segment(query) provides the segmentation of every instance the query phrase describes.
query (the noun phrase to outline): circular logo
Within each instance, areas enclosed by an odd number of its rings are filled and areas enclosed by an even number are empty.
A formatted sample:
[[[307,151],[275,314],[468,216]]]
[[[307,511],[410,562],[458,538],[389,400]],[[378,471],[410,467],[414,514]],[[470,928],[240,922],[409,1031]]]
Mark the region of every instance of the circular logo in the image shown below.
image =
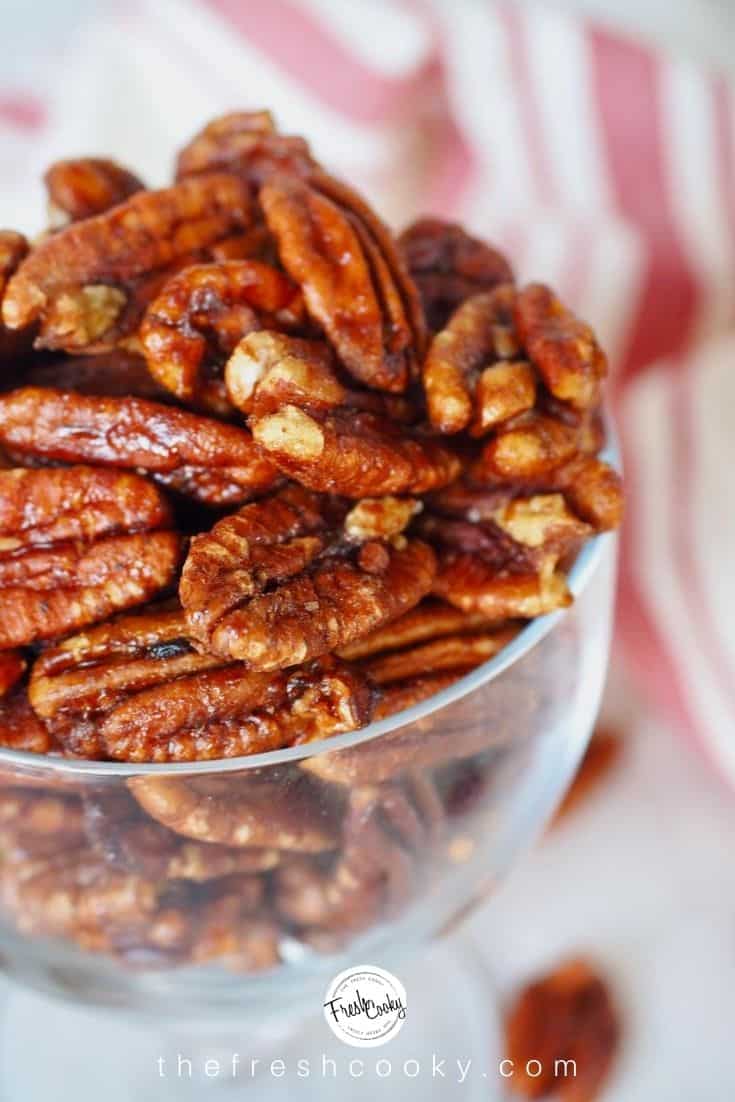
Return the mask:
[[[391,973],[377,966],[364,965],[342,971],[330,984],[325,995],[324,1013],[327,1023],[338,1038],[348,1044],[358,1047],[372,1047],[384,1044],[399,1032],[406,1020],[406,992],[402,983]]]

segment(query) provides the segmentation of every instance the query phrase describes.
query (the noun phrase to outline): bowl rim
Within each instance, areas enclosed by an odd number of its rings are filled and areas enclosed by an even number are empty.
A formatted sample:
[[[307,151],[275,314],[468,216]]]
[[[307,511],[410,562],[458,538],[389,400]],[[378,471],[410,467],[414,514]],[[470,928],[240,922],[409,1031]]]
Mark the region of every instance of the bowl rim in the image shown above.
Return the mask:
[[[567,576],[567,583],[574,600],[568,607],[531,619],[513,640],[494,656],[444,689],[422,701],[390,716],[353,731],[275,750],[229,758],[173,763],[112,761],[68,758],[0,747],[0,765],[19,768],[22,773],[47,771],[60,776],[82,775],[91,777],[186,776],[234,772],[285,765],[323,754],[349,749],[381,737],[431,715],[493,680],[526,655],[557,627],[570,612],[604,560],[607,549],[617,537],[615,530],[596,534],[583,546]],[[617,439],[611,422],[606,418],[607,443],[597,456],[622,473]]]

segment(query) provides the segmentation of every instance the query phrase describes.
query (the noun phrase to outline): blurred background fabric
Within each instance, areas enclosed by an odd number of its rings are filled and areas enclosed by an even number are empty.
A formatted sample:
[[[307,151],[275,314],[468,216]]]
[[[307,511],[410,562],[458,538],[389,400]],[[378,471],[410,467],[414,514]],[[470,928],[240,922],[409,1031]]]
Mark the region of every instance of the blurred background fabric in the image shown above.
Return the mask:
[[[642,5],[637,39],[620,29],[636,12],[632,3],[532,4],[486,0],[134,0],[128,3],[41,4],[45,18],[37,22],[11,0],[4,28],[18,27],[17,47],[4,57],[0,89],[0,223],[35,232],[43,223],[42,169],[55,157],[89,153],[115,156],[156,186],[170,178],[173,151],[210,117],[234,108],[271,107],[282,130],[306,134],[323,163],[356,182],[396,228],[423,211],[459,220],[509,253],[521,278],[547,280],[598,331],[611,359],[630,501],[623,543],[618,637],[621,651],[647,695],[678,727],[694,735],[735,782],[735,511],[727,508],[729,472],[735,458],[735,373],[730,369],[735,313],[735,82],[719,66],[735,36],[730,6],[707,0]]]

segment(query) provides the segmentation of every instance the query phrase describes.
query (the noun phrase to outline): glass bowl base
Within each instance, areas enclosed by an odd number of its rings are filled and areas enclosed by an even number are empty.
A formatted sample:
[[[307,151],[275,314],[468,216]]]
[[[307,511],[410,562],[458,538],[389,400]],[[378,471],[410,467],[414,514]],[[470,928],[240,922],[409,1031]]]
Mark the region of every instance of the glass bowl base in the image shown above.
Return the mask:
[[[469,1102],[502,1098],[499,1029],[492,984],[481,956],[467,936],[456,936],[427,946],[397,973],[406,988],[408,1013],[400,1033],[381,1047],[352,1047],[331,1034],[319,1006],[306,1018],[292,1016],[285,1006],[282,1017],[265,1021],[189,1022],[184,1025],[136,1021],[131,1015],[77,1007],[19,987],[7,986],[0,1038],[0,1096],[6,1102],[63,1102],[73,1089],[75,1102],[130,1102],[186,1102],[190,1099],[252,1097],[261,1102],[299,1100],[379,1102],[441,1102],[460,1094]]]

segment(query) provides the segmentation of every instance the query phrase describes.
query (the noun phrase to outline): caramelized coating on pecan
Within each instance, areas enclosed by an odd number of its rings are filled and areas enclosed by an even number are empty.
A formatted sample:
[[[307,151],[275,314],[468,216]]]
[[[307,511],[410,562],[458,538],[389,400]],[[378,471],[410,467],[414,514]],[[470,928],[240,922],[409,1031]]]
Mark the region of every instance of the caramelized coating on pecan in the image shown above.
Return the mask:
[[[71,225],[41,242],[20,265],[8,283],[2,305],[3,322],[10,330],[40,323],[36,346],[73,351],[115,342],[138,321],[125,310],[139,282],[248,225],[251,217],[249,196],[243,184],[232,175],[195,176],[165,190],[138,193],[102,214]]]
[[[0,700],[0,746],[11,750],[42,754],[46,754],[58,748],[56,741],[41,719],[37,716],[31,707],[25,688],[20,685]],[[2,776],[1,781],[6,784],[6,777]]]
[[[403,300],[377,244],[364,226],[336,203],[305,181],[279,175],[262,188],[260,199],[269,228],[277,240],[280,258],[287,271],[302,289],[307,310],[324,329],[341,361],[358,380],[377,389],[395,392],[404,391],[414,370],[415,354],[413,334],[405,312]]]
[[[132,778],[129,782],[133,795],[146,812],[159,822],[180,834],[198,841],[238,847],[262,847],[288,851],[318,853],[335,849],[339,836],[335,796],[299,771],[275,773],[252,772],[186,779],[153,776]]]
[[[573,1102],[593,1102],[600,1097],[617,1055],[621,1037],[620,1019],[606,982],[586,960],[568,961],[521,991],[508,1011],[505,1024],[507,1058],[513,1062],[515,1073],[509,1083],[515,1093],[525,1098],[542,1098],[552,1095]],[[576,1074],[567,1078],[558,1071],[564,1061],[576,1063]]]
[[[296,325],[302,320],[303,306],[300,291],[289,278],[272,266],[253,259],[225,261],[188,267],[174,276],[148,308],[140,330],[140,340],[151,374],[167,390],[181,400],[201,405],[215,412],[227,412],[230,408],[218,370],[244,335],[252,330]]]
[[[189,676],[135,694],[108,713],[99,726],[99,736],[108,756],[129,761],[188,761],[225,758],[264,752],[357,728],[369,721],[372,703],[370,690],[361,675],[331,662],[274,674],[252,673],[238,664]]]
[[[44,176],[47,191],[51,224],[56,227],[91,217],[103,213],[142,189],[144,185],[134,174],[111,160],[100,158],[77,158],[79,159],[57,161],[50,166]]]
[[[429,326],[434,333],[445,327],[450,316],[459,305],[472,296],[513,280],[512,269],[504,256],[487,244],[469,235],[461,226],[434,218],[420,218],[405,230],[398,241],[406,259],[410,273],[419,288]]]
[[[0,651],[0,698],[4,697],[14,687],[24,674],[27,663],[22,651],[16,650]]]
[[[489,620],[500,622],[512,618],[531,619],[568,606],[572,600],[564,575],[552,569],[522,573],[505,569],[499,570],[479,556],[460,553],[448,556],[441,562],[439,572],[433,584],[432,593],[458,608],[468,612],[480,612]]]
[[[582,455],[574,458],[552,473],[551,484],[564,492],[566,498],[575,512],[597,531],[613,530],[622,523],[624,500],[621,476],[608,464],[592,456]]]
[[[272,486],[278,477],[274,467],[258,452],[249,431],[186,411],[143,399],[85,395],[48,388],[28,387],[0,396],[0,443],[19,458],[76,463],[89,462],[104,466],[127,467],[148,472],[180,491],[210,503],[231,503],[233,496],[226,492],[228,486],[240,486],[240,502]]]
[[[343,387],[320,345],[280,336],[275,342],[268,334],[257,333],[245,338],[246,348],[227,365],[226,380],[231,399],[250,413],[249,422],[256,442],[282,471],[314,490],[358,498],[401,493],[420,493],[448,484],[459,474],[460,462],[457,456],[436,440],[386,416],[387,411],[375,412],[363,405],[358,394]]]
[[[171,583],[180,557],[180,537],[164,529],[170,520],[169,509],[157,489],[138,476],[83,467],[60,470],[0,470],[0,581],[6,613],[0,624],[0,648],[26,645],[103,619],[114,612],[143,602]]]
[[[513,309],[515,323],[520,340],[552,395],[578,409],[588,409],[598,402],[600,381],[607,374],[607,360],[590,327],[576,318],[558,299],[548,287],[540,284],[532,284],[519,291]]]
[[[440,432],[455,433],[469,427],[472,435],[481,436],[505,421],[534,407],[536,399],[536,383],[533,367],[522,359],[510,323],[510,313],[515,295],[514,287],[506,284],[486,293],[474,296],[460,305],[447,324],[433,339],[422,370],[429,419]]]
[[[472,470],[472,476],[481,482],[487,479],[497,482],[539,482],[547,478],[550,473],[575,457],[579,449],[581,428],[576,424],[567,424],[555,418],[534,410],[523,414],[504,425],[498,430],[484,447],[480,461]]]
[[[209,534],[194,537],[182,575],[180,593],[192,633],[212,652],[245,661],[252,669],[279,669],[321,655],[360,637],[416,604],[430,587],[434,571],[434,557],[428,546],[417,541],[355,545],[345,535],[329,501],[298,487],[290,487],[274,496],[244,507],[235,515],[219,521]]]
[[[279,862],[279,852],[273,848],[238,848],[188,840],[148,817],[130,793],[122,788],[86,795],[84,799],[84,823],[87,835],[97,852],[113,867],[119,870],[140,873],[151,880],[179,879],[203,882],[238,873],[255,873],[271,869]],[[0,800],[0,823],[2,819],[3,804]]]
[[[346,660],[354,661],[372,657],[448,636],[479,631],[489,626],[491,622],[479,613],[465,613],[441,602],[428,598],[399,618],[344,647],[338,649],[338,654]]]
[[[49,388],[88,395],[124,398],[134,397],[166,402],[172,402],[172,396],[152,379],[144,357],[134,352],[118,347],[110,352],[31,361],[23,368],[23,386]]]
[[[234,173],[256,188],[273,175],[279,173],[307,177],[316,165],[305,140],[298,136],[286,136],[277,134],[270,111],[231,112],[212,120],[190,141],[178,155],[176,165],[176,180],[201,172],[224,171]]]

